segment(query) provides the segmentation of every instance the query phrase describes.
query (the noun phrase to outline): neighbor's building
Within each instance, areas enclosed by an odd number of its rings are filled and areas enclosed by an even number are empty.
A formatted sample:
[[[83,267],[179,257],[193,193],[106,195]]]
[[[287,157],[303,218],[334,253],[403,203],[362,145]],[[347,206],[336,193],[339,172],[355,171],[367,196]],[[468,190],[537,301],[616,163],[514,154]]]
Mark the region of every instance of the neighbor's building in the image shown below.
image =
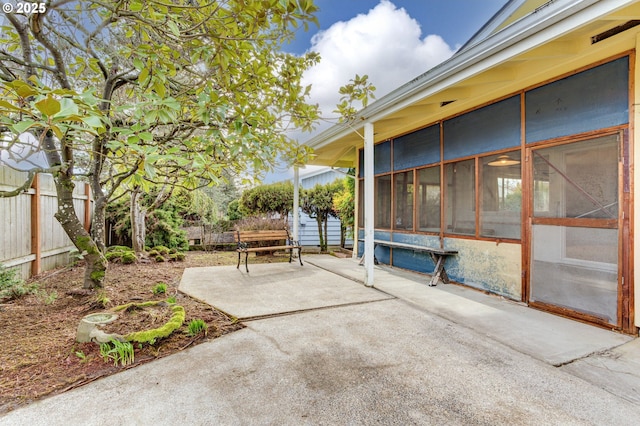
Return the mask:
[[[301,189],[310,189],[317,185],[326,185],[345,178],[346,173],[349,169],[339,169],[323,168],[309,172],[300,174],[299,179]],[[299,225],[298,240],[302,246],[308,249],[312,247],[318,249],[320,245],[318,227],[316,219],[311,217],[300,209],[298,211]],[[341,224],[340,219],[333,217],[329,217],[327,224],[327,245],[330,247],[341,247]],[[353,245],[353,239],[347,235],[345,239],[345,247],[350,249]],[[293,213],[290,213],[289,220],[290,229],[293,229]]]
[[[315,149],[315,164],[358,168],[358,227],[361,238],[370,228],[375,238],[456,249],[460,254],[447,260],[447,275],[458,283],[527,303],[531,306],[629,333],[636,333],[640,318],[635,317],[640,269],[634,267],[640,251],[635,249],[635,222],[640,223],[640,198],[634,196],[640,174],[634,174],[634,163],[640,162],[640,149],[634,149],[639,132],[637,107],[640,91],[637,48],[640,44],[640,1],[618,0],[511,0],[477,34],[450,59],[369,105],[350,126],[336,125],[304,143]],[[377,247],[375,255],[383,263],[429,273],[435,267],[427,256],[409,251]],[[373,224],[364,230],[363,211],[373,204]],[[371,182],[374,196],[363,199],[365,182]],[[365,134],[364,141],[353,129]],[[373,166],[364,162],[372,157]]]

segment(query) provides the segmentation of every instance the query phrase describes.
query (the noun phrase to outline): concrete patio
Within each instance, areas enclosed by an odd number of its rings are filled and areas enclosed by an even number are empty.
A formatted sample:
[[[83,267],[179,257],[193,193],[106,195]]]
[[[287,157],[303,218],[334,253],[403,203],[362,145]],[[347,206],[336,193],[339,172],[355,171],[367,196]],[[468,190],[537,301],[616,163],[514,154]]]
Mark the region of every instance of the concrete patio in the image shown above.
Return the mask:
[[[244,321],[246,328],[157,361],[122,372],[68,392],[45,399],[0,417],[1,425],[142,424],[366,424],[635,424],[640,413],[640,345],[630,337],[530,309],[519,304],[454,285],[426,286],[427,276],[376,266],[375,289],[362,285],[363,269],[353,260],[317,255],[303,257],[306,266],[285,263],[253,265],[249,274],[234,267],[193,268],[185,272],[179,289]]]

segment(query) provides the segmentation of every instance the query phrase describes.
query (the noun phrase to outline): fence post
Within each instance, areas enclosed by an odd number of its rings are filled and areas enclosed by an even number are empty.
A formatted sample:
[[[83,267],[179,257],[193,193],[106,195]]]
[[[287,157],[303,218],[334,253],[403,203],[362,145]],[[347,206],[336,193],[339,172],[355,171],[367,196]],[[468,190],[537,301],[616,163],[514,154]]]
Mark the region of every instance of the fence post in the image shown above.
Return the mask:
[[[35,259],[32,261],[31,268],[31,275],[38,275],[41,271],[41,204],[40,181],[40,175],[36,174],[31,185],[34,191],[31,201],[31,252],[35,255]]]

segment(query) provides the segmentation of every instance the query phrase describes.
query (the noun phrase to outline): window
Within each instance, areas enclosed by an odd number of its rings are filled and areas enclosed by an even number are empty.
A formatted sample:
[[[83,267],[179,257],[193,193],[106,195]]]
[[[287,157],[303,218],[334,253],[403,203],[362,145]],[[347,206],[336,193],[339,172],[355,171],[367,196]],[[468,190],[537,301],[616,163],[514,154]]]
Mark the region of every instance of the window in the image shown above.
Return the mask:
[[[418,221],[417,225],[419,231],[434,232],[440,232],[440,227],[441,213],[440,208],[441,204],[440,199],[441,192],[440,187],[440,166],[417,170],[417,181],[416,208]]]
[[[445,192],[445,232],[464,235],[475,235],[475,159],[449,163],[444,166]]]
[[[374,217],[375,215],[374,227],[379,228],[384,228],[388,229],[391,228],[391,175],[383,175],[375,178],[375,198]]]
[[[394,174],[394,206],[395,210],[394,225],[394,229],[409,230],[413,230],[413,202],[414,196],[413,171],[409,171],[405,172]]]
[[[546,148],[532,151],[534,168],[533,194],[534,198],[534,217],[609,219],[618,219],[618,178],[617,174],[618,152],[617,134],[599,138],[589,141]]]
[[[480,235],[485,237],[508,238],[519,239],[521,232],[521,217],[522,195],[521,166],[519,150],[482,158],[482,173],[480,179],[481,184],[480,225]]]

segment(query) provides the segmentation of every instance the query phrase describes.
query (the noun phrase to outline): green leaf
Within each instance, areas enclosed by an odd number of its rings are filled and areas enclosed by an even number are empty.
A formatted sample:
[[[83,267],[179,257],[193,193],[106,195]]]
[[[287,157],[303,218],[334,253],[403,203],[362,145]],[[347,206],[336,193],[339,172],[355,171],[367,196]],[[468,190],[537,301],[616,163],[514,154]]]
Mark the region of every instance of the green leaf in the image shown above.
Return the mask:
[[[156,80],[154,84],[154,89],[159,96],[161,97],[165,97],[166,91],[166,89],[163,82],[159,80]]]
[[[174,21],[168,21],[167,24],[174,36],[179,37],[180,37],[180,31],[177,25]]]
[[[149,69],[145,67],[146,68],[142,68],[138,77],[138,81],[142,84],[146,84],[147,81],[149,76]]]
[[[76,116],[80,113],[77,104],[71,99],[67,98],[63,98],[60,102],[60,111],[55,114],[55,118],[68,118],[71,116]]]
[[[58,139],[61,140],[63,139],[64,135],[61,129],[57,126],[54,125],[50,127],[50,128]]]
[[[9,84],[16,92],[19,96],[24,98],[37,95],[38,93],[33,87],[23,81],[16,80]]]
[[[35,127],[41,125],[32,120],[23,120],[21,121],[16,123],[12,126],[15,132],[19,134],[23,133],[30,128]]]
[[[36,102],[35,106],[39,111],[47,116],[53,116],[61,110],[61,106],[60,102],[53,98],[49,96],[47,97],[37,102]]]
[[[13,111],[20,112],[27,114],[30,114],[30,112],[24,109],[18,107],[6,101],[0,100],[0,107]]]
[[[138,135],[140,139],[145,141],[149,142],[153,141],[153,134],[152,134],[148,132],[143,132]]]
[[[95,129],[99,129],[105,127],[99,117],[95,116],[87,116],[82,118],[82,121],[88,126]]]
[[[130,4],[130,10],[133,12],[138,12],[142,11],[144,5],[143,4],[140,0],[132,0]]]

